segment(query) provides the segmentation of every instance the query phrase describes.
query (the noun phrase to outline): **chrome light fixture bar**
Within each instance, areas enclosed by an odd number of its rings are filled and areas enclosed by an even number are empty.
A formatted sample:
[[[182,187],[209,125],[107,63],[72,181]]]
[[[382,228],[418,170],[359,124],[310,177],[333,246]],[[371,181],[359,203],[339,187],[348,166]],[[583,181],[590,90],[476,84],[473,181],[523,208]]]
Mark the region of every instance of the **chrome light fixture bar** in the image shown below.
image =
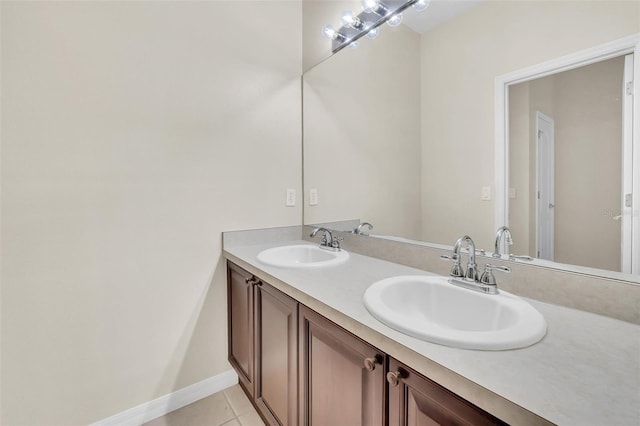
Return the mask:
[[[375,38],[379,32],[379,27],[386,22],[391,26],[396,26],[400,24],[402,20],[402,12],[408,8],[413,6],[415,10],[420,12],[428,7],[430,0],[363,0],[363,11],[357,15],[350,11],[345,11],[342,15],[342,21],[343,25],[336,31],[332,25],[327,25],[323,30],[324,36],[332,40],[332,53],[335,53],[346,47],[356,47],[359,39],[364,36],[371,38]]]

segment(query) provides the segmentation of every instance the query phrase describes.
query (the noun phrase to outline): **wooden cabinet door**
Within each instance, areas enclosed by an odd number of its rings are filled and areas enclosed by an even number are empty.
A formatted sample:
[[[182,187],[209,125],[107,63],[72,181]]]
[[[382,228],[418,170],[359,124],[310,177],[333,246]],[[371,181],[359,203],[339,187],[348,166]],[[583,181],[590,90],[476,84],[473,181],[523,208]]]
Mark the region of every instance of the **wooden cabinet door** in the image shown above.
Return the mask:
[[[254,306],[254,286],[257,281],[252,274],[229,262],[227,269],[228,329],[228,359],[238,374],[240,384],[249,395],[254,396]]]
[[[505,425],[505,423],[411,369],[394,359],[390,357],[387,377],[389,384],[389,426],[463,425],[475,426],[490,425]]]
[[[299,336],[300,340],[300,424],[312,426],[351,426],[364,425],[368,426],[385,425],[385,358],[383,353],[339,327],[327,319],[300,304]]]
[[[297,385],[298,375],[297,353],[298,349],[297,329],[298,319],[298,305],[296,301],[268,284],[263,282],[256,287],[256,333],[257,331],[255,398],[257,405],[263,416],[271,425],[297,425],[298,391]]]

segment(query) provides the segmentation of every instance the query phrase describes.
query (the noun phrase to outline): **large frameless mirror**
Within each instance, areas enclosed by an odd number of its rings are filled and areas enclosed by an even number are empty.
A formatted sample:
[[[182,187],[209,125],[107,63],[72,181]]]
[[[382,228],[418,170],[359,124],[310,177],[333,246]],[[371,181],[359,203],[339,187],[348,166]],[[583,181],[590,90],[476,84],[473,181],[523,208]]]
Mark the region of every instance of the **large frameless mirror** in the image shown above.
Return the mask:
[[[362,39],[357,49],[345,49],[306,71],[303,78],[305,225],[354,219],[373,223],[372,236],[451,246],[460,235],[470,234],[479,246],[492,253],[498,223],[511,226],[514,244],[506,249],[511,253],[549,259],[542,264],[563,268],[570,264],[594,268],[589,273],[607,276],[612,271],[617,278],[638,281],[624,269],[624,249],[625,230],[639,210],[628,212],[630,220],[621,219],[630,189],[624,189],[623,166],[632,171],[638,160],[624,154],[622,115],[623,111],[624,60],[633,43],[613,57],[581,66],[565,67],[563,75],[547,70],[540,80],[509,81],[502,120],[510,149],[504,150],[502,167],[496,167],[496,122],[496,78],[621,39],[632,39],[640,30],[640,6],[633,2],[538,2],[447,2],[434,0],[426,11],[419,14],[407,9],[402,25],[392,28],[383,26],[376,40]],[[548,127],[551,118],[556,151],[555,176],[554,198],[544,202],[556,211],[555,223],[546,227],[555,229],[553,257],[540,253],[540,226],[535,211],[538,165],[534,135]],[[305,2],[305,34],[317,34],[318,43],[328,43],[320,37],[323,25],[337,19],[347,5],[330,2]],[[312,31],[307,27],[309,4],[332,6]],[[587,72],[592,68],[613,68],[610,79],[597,84]],[[609,112],[581,110],[569,105],[565,95],[581,106],[608,107]],[[587,143],[584,135],[594,136],[588,143],[601,150],[590,152],[576,144]],[[544,92],[553,94],[553,100],[540,100]],[[562,143],[573,132],[578,141]],[[596,92],[596,86],[608,89],[607,94]],[[577,201],[580,194],[590,205]],[[500,223],[498,211],[505,215]],[[447,10],[454,3],[457,10]]]

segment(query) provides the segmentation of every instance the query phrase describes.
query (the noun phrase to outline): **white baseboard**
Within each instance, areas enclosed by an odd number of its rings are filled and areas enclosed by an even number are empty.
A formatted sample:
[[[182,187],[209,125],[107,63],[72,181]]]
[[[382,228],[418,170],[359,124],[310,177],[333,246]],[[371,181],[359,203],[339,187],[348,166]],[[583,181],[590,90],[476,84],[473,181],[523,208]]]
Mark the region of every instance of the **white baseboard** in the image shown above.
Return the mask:
[[[229,370],[222,373],[176,391],[172,393],[142,404],[92,424],[89,426],[138,426],[187,405],[232,386],[238,383],[238,376],[234,370]]]

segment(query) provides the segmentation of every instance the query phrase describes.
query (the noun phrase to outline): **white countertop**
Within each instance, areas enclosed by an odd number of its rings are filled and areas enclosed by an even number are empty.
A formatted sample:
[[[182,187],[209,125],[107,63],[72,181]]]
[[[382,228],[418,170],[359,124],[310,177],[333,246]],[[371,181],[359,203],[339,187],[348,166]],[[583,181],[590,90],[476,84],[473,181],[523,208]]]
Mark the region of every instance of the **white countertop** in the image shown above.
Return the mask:
[[[597,425],[640,426],[640,326],[603,316],[527,299],[546,318],[548,330],[542,341],[527,348],[504,351],[484,351],[457,349],[418,340],[389,328],[372,317],[362,303],[363,294],[369,285],[381,279],[399,275],[430,274],[421,270],[353,253],[347,263],[326,268],[288,269],[269,266],[258,261],[255,256],[264,249],[286,244],[310,244],[304,240],[224,248],[225,256],[291,296],[387,353],[495,415],[512,424],[530,423],[526,410],[559,425]],[[525,409],[520,414],[513,404]]]

